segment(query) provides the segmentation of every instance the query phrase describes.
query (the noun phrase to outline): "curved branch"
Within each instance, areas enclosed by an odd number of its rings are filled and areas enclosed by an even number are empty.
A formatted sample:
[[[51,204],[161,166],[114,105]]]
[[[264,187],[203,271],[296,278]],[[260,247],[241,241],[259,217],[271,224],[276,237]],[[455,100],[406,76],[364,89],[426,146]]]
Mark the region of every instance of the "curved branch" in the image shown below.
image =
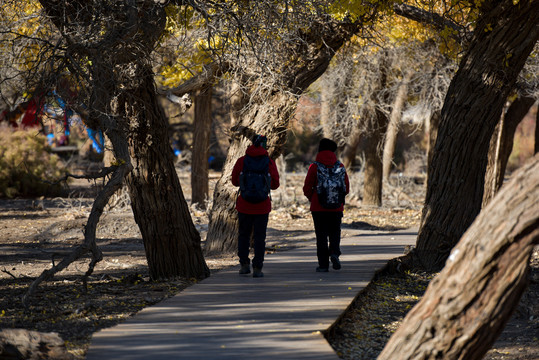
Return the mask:
[[[442,30],[448,28],[453,30],[452,38],[461,44],[464,39],[468,38],[470,34],[468,32],[464,27],[435,13],[426,11],[416,7],[404,4],[394,4],[393,8],[396,14],[417,22],[433,26],[435,29]]]
[[[114,172],[112,176],[103,189],[97,196],[95,200],[84,231],[84,242],[76,248],[58,264],[49,269],[43,271],[40,276],[33,281],[29,287],[26,293],[22,298],[22,302],[26,305],[29,298],[34,293],[41,282],[49,280],[57,273],[61,271],[90,251],[92,259],[88,269],[83,278],[83,283],[86,289],[87,278],[93,271],[95,264],[102,260],[102,253],[96,243],[96,230],[98,222],[104,208],[113,194],[122,186],[122,182],[125,177],[132,169],[131,163],[125,163],[117,168]]]

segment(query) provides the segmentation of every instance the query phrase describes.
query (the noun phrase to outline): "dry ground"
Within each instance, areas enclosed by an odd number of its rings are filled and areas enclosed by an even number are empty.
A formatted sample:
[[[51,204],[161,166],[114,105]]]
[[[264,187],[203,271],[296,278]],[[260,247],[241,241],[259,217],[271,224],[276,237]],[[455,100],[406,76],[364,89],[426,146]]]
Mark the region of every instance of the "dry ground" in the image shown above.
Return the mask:
[[[112,326],[140,310],[175,294],[194,282],[190,279],[156,282],[149,281],[141,236],[128,206],[117,206],[105,212],[98,228],[97,241],[105,256],[90,278],[88,291],[84,292],[80,279],[87,269],[88,259],[82,259],[55,276],[54,280],[42,284],[25,309],[20,299],[33,279],[83,240],[82,232],[96,187],[92,184],[78,181],[71,188],[70,196],[52,199],[0,199],[0,328],[23,328],[47,332],[58,332],[72,353],[82,360],[92,334],[102,328]],[[420,298],[431,276],[427,274],[410,274],[405,278],[384,278],[372,283],[358,298],[328,339],[342,357],[349,359],[374,359],[404,315]],[[361,207],[357,197],[350,196],[350,204],[346,210],[343,228],[382,229],[391,230],[418,226],[422,189],[411,182],[393,187],[384,200],[388,207],[376,209]],[[275,209],[271,214],[268,235],[268,252],[281,251],[305,244],[300,241],[289,241],[295,233],[312,231],[312,224],[306,203],[301,194],[302,174],[288,174],[281,189],[273,195]],[[538,309],[537,305],[539,260],[536,252],[534,260],[532,286],[493,350],[489,351],[488,359],[535,359],[538,352]],[[233,255],[206,258],[212,273],[238,263]],[[207,212],[192,208],[194,222],[204,238],[207,228]],[[189,177],[184,175],[181,180],[187,198],[189,198]],[[216,180],[217,174],[213,174],[212,182]]]

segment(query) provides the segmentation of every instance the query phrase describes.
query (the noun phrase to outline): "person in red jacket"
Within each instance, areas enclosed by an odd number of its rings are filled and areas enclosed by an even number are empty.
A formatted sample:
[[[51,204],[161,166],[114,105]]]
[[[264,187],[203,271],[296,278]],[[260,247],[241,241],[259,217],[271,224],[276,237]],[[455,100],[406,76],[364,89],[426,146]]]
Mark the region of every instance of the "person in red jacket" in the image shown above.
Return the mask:
[[[250,265],[249,250],[251,233],[253,233],[254,242],[253,277],[263,277],[262,269],[263,265],[265,249],[265,242],[268,220],[271,209],[271,199],[269,195],[263,200],[255,203],[247,201],[241,193],[241,187],[236,203],[236,209],[238,212],[239,224],[238,247],[238,255],[241,266],[240,274],[250,274]],[[268,156],[267,147],[267,140],[265,136],[257,135],[253,138],[253,144],[248,147],[246,151],[246,155],[238,159],[232,171],[232,184],[240,187],[241,175],[244,170],[244,163],[249,163],[261,161],[266,165],[268,170],[264,169],[264,175],[270,174],[271,178],[269,186],[273,191],[279,187],[279,174],[275,162]]]
[[[310,210],[312,214],[314,224],[317,243],[317,253],[318,263],[317,272],[328,272],[330,258],[332,263],[333,269],[338,270],[342,267],[339,258],[341,254],[340,248],[341,226],[344,208],[344,202],[332,209],[325,208],[321,205],[317,192],[318,178],[317,174],[318,170],[317,162],[331,168],[338,162],[335,152],[337,149],[337,145],[334,141],[324,138],[319,142],[319,151],[316,157],[316,162],[311,164],[308,170],[305,180],[303,189],[304,195],[310,200]],[[349,194],[349,180],[345,171],[345,194]],[[340,167],[345,167],[341,163]]]

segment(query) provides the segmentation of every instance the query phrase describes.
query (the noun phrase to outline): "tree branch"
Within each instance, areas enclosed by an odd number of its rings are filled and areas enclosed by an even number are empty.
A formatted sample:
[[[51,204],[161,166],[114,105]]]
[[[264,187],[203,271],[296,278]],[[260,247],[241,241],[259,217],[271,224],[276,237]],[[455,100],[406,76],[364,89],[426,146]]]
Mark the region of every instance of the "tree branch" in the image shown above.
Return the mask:
[[[463,39],[467,39],[470,35],[464,27],[435,13],[426,11],[413,6],[398,3],[393,5],[393,8],[396,14],[417,22],[433,26],[436,30],[444,30],[448,28],[453,30],[451,37],[458,42],[462,44]]]
[[[26,305],[29,298],[34,293],[41,282],[49,280],[57,273],[64,269],[90,251],[92,258],[88,270],[83,277],[83,283],[86,290],[87,279],[91,274],[97,262],[102,260],[102,253],[96,243],[96,229],[100,217],[111,196],[122,186],[122,182],[125,177],[132,169],[132,165],[128,162],[116,168],[111,178],[100,193],[96,197],[84,231],[84,242],[58,263],[51,268],[43,271],[39,277],[35,279],[29,287],[26,293],[22,298],[22,302]]]
[[[170,89],[157,89],[157,93],[163,95],[173,94],[178,97],[181,97],[186,94],[201,90],[215,83],[215,79],[219,76],[225,73],[228,69],[228,65],[224,64],[218,64],[212,61],[212,63],[205,65],[203,72],[180,85],[174,88]],[[174,102],[176,101],[170,100]]]

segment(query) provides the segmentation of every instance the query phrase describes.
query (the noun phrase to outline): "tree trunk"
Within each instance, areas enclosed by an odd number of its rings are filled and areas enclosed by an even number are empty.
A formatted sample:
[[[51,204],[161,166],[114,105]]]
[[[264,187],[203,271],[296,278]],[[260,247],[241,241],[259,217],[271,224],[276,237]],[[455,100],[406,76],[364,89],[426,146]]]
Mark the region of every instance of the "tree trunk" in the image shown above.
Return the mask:
[[[202,255],[200,235],[193,224],[174,165],[171,147],[169,143],[168,122],[157,100],[152,70],[149,66],[137,66],[136,70],[137,86],[120,98],[119,103],[124,105],[119,110],[125,109],[124,117],[129,121],[130,131],[129,145],[134,168],[127,179],[134,217],[142,233],[151,279],[164,279],[177,277],[194,278],[200,279],[209,276],[209,270]]]
[[[484,181],[489,143],[508,95],[513,87],[517,77],[539,36],[539,1],[522,0],[515,6],[511,0],[504,1],[483,3],[483,9],[487,9],[480,17],[472,40],[455,76],[452,81],[441,114],[440,127],[428,176],[427,193],[417,243],[416,254],[427,269],[434,270],[442,268],[452,248],[471,224],[481,209]]]
[[[374,126],[365,136],[365,169],[364,182],[363,205],[380,206],[382,205],[382,196],[383,170],[382,155],[381,151],[385,133],[388,125],[388,119],[386,115],[380,111],[376,110],[375,122]]]
[[[539,104],[536,108],[536,118],[534,144],[534,152],[536,155],[539,151]]]
[[[412,359],[471,359],[481,359],[499,336],[510,317],[527,285],[527,274],[529,270],[529,260],[535,245],[539,244],[539,205],[536,201],[539,197],[539,154],[518,171],[510,181],[481,213],[451,253],[445,268],[430,284],[422,299],[408,314],[401,325],[387,343],[377,360]]]
[[[181,277],[192,278],[203,278],[210,275],[202,254],[199,234],[194,226],[175,170],[169,143],[168,122],[157,101],[153,73],[149,64],[152,52],[166,25],[166,13],[163,5],[150,0],[126,3],[118,2],[103,14],[98,7],[87,6],[81,2],[70,2],[50,0],[39,0],[47,14],[66,39],[69,55],[65,59],[74,59],[74,63],[66,65],[71,71],[82,71],[74,77],[90,78],[90,90],[88,126],[93,129],[103,129],[113,144],[116,158],[119,162],[128,163],[129,157],[134,168],[126,178],[135,219],[142,233],[150,275],[154,279]],[[104,19],[108,22],[98,32],[88,32],[88,27]],[[85,64],[89,69],[80,69]],[[100,211],[95,221],[99,219]]]
[[[192,153],[191,185],[192,189],[192,204],[198,204],[200,207],[205,208],[205,202],[208,198],[208,175],[209,165],[208,161],[212,120],[211,115],[212,103],[212,86],[198,92],[194,99],[195,106],[194,111],[194,131]]]
[[[383,164],[382,160],[383,156],[383,149],[384,137],[387,130],[389,119],[381,110],[376,107],[373,115],[373,119],[367,133],[364,134],[365,140],[365,169],[364,182],[363,205],[382,206]],[[378,91],[382,91],[387,86],[388,60],[387,52],[380,57],[379,70],[379,87]],[[385,98],[383,103],[389,103],[388,95],[386,91]]]
[[[429,123],[427,129],[428,142],[427,147],[427,169],[431,167],[432,159],[437,136],[439,127],[440,117],[441,116],[440,111],[434,111],[429,119]]]
[[[394,153],[395,151],[399,125],[402,117],[402,113],[407,96],[408,88],[408,83],[411,77],[411,73],[409,73],[404,77],[402,82],[398,88],[395,100],[394,100],[388,126],[385,136],[385,141],[383,153],[383,178],[389,182],[390,171],[392,166]]]
[[[213,198],[213,202],[206,244],[206,253],[214,253],[233,252],[237,250],[237,236],[238,232],[237,213],[235,209],[235,203],[238,189],[232,186],[231,181],[232,170],[237,159],[245,154],[246,149],[250,144],[254,134],[265,134],[268,139],[268,151],[272,159],[276,159],[280,154],[282,147],[286,140],[286,132],[289,120],[293,115],[298,100],[293,96],[282,93],[276,93],[269,101],[250,105],[248,110],[238,113],[239,117],[232,128],[232,137],[226,161],[223,167],[222,175],[216,185]],[[245,99],[237,98],[233,107],[235,109],[242,108]]]
[[[514,139],[514,135],[518,125],[528,112],[531,107],[534,103],[535,99],[528,97],[519,97],[512,102],[507,111],[500,119],[495,131],[490,142],[485,180],[485,188],[482,207],[485,207],[496,194],[503,184],[504,177],[508,160],[512,151]]]
[[[361,140],[361,131],[357,128],[355,128],[350,135],[343,150],[342,155],[342,160],[343,164],[348,171],[350,171],[354,165],[355,159],[357,152],[358,147]]]

